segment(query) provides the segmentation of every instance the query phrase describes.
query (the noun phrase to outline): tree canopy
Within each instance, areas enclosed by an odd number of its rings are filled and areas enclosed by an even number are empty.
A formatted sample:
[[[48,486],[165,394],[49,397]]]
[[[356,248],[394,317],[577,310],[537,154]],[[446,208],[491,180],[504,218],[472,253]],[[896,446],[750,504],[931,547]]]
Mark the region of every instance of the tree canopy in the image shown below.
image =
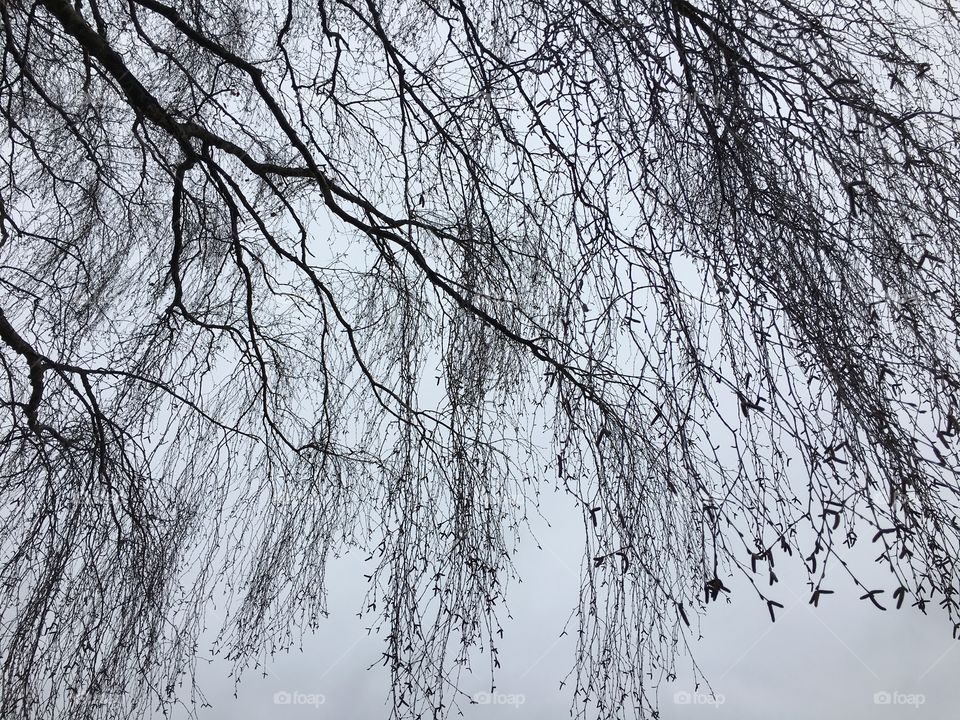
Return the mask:
[[[285,646],[325,615],[326,560],[354,548],[374,559],[367,613],[381,629],[397,718],[439,714],[463,701],[458,675],[480,656],[493,666],[513,554],[542,489],[557,484],[582,503],[586,546],[571,697],[578,714],[649,716],[699,613],[728,591],[724,579],[739,571],[755,586],[759,611],[776,616],[774,557],[804,564],[814,605],[852,582],[866,606],[940,606],[950,625],[957,623],[960,203],[960,22],[949,0],[904,2],[853,0],[449,0],[232,0],[2,0],[0,251],[0,660],[0,712],[5,718],[106,717],[105,693],[122,695],[130,712],[189,698],[192,672],[212,602],[225,609],[217,650],[242,667],[263,651]],[[861,536],[891,573],[888,587],[865,585],[843,557]]]

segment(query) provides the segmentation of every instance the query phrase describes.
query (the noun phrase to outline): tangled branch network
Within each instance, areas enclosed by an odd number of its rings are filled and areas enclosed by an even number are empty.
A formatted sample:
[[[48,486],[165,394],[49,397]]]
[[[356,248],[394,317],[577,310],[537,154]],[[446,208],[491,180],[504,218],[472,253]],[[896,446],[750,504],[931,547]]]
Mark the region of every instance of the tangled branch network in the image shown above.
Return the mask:
[[[396,717],[439,716],[465,701],[458,679],[480,657],[494,669],[512,558],[542,489],[561,486],[582,505],[585,542],[570,695],[577,715],[655,714],[657,684],[671,675],[707,604],[729,593],[724,579],[740,572],[774,618],[774,557],[789,556],[806,571],[814,604],[846,583],[869,605],[932,605],[957,624],[960,241],[959,20],[948,2],[789,0],[316,0],[0,0],[2,73],[0,94],[0,714],[5,718],[108,717],[105,693],[124,698],[125,714],[191,700],[197,650],[215,601],[223,614],[215,649],[241,667],[292,642],[325,615],[327,560],[356,548],[372,559],[367,614],[380,631]],[[876,546],[890,586],[867,585],[843,558],[859,534]]]

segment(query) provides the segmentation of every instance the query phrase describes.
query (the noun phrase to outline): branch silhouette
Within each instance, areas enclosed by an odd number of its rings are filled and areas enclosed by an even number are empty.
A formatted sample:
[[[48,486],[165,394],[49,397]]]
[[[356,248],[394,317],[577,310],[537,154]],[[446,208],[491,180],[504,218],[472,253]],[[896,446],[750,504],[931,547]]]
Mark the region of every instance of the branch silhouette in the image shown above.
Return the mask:
[[[958,358],[960,248],[958,122],[960,23],[949,5],[767,1],[449,3],[335,0],[266,2],[8,0],[0,3],[2,26],[0,247],[0,714],[5,718],[108,717],[170,707],[193,696],[193,667],[214,603],[225,612],[213,648],[242,670],[266,652],[289,647],[326,614],[327,558],[358,549],[373,563],[364,613],[384,641],[394,717],[438,716],[465,702],[460,676],[483,656],[494,673],[512,559],[544,486],[561,487],[582,505],[585,543],[570,686],[575,715],[647,717],[711,601],[738,601],[730,577],[740,573],[774,622],[778,561],[805,569],[813,607],[846,589],[867,608],[936,606],[958,627]],[[865,532],[890,575],[889,587],[866,586],[847,556]]]

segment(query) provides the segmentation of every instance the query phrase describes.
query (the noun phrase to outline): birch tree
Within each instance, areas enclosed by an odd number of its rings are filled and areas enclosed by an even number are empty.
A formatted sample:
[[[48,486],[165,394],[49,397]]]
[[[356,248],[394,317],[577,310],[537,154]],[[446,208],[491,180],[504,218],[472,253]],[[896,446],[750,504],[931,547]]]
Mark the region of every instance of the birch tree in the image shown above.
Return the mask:
[[[776,562],[804,567],[815,606],[835,592],[855,592],[866,607],[934,609],[957,628],[958,346],[960,21],[949,1],[731,0],[489,0],[285,0],[0,0],[2,47],[0,174],[0,713],[6,718],[121,717],[194,699],[193,668],[214,601],[225,613],[215,650],[242,668],[263,653],[287,647],[325,615],[327,560],[352,549],[372,559],[367,614],[380,630],[396,718],[442,715],[465,701],[458,678],[471,667],[495,666],[512,559],[542,489],[560,486],[582,505],[585,547],[570,691],[576,714],[603,717],[654,713],[657,687],[686,652],[697,618],[741,574],[756,593],[734,599],[777,618]],[[857,543],[872,543],[890,577],[883,588],[865,584],[843,556]]]

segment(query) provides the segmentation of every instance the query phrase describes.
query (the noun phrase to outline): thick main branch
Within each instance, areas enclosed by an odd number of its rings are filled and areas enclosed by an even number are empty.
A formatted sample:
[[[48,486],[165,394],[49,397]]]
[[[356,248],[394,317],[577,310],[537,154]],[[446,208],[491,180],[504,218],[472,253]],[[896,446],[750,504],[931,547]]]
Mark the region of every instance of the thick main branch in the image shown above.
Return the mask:
[[[0,309],[0,340],[16,353],[26,359],[29,370],[29,378],[32,390],[29,400],[24,407],[30,428],[35,431],[39,431],[40,425],[38,418],[39,406],[42,398],[44,386],[43,377],[48,364],[45,358],[12,327],[2,309]]]

